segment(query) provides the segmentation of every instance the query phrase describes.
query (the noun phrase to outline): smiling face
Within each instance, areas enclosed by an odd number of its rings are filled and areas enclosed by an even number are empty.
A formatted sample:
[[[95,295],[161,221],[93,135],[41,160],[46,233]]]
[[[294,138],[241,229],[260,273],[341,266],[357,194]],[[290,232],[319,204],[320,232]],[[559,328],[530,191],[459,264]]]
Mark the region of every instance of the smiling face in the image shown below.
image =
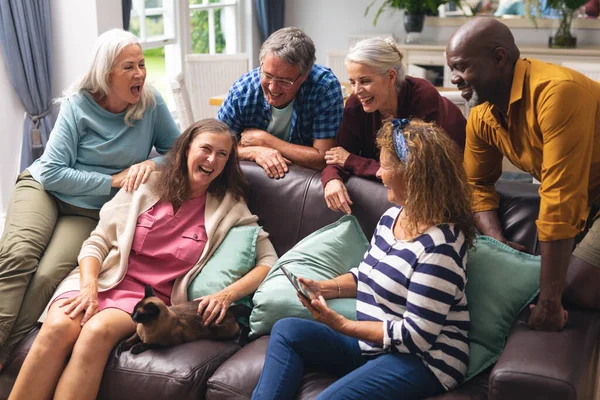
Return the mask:
[[[380,167],[375,175],[381,180],[388,191],[388,200],[393,203],[399,205],[404,205],[406,198],[406,186],[404,177],[402,171],[402,167],[397,165],[391,155],[387,150],[382,150],[380,157]]]
[[[473,107],[491,100],[497,83],[496,69],[494,65],[491,53],[486,57],[487,52],[483,51],[475,52],[467,49],[463,46],[449,44],[446,53],[447,63],[451,72],[451,81],[461,92],[461,96],[468,102],[469,106]]]
[[[261,67],[261,71],[271,77],[286,80],[294,83],[290,88],[282,88],[276,80],[272,80],[261,77],[260,83],[264,94],[269,104],[274,107],[279,108],[285,108],[295,97],[300,87],[305,80],[307,76],[300,76],[300,69],[298,65],[293,65],[289,64],[277,56],[271,55],[267,55],[264,59],[263,63]]]
[[[146,77],[145,60],[140,46],[136,44],[130,44],[124,48],[116,59],[111,69],[109,76],[109,90],[105,101],[106,109],[116,113],[124,111],[130,104],[135,104],[140,100],[142,91]]]
[[[394,115],[396,112],[395,106],[396,102],[394,101],[397,97],[395,81],[396,81],[396,71],[391,70],[386,73],[382,74],[377,73],[372,67],[363,64],[350,61],[346,65],[350,82],[353,89],[353,93],[360,101],[365,112],[370,113],[379,111],[387,115]]]
[[[233,142],[229,134],[221,133],[201,132],[192,140],[186,153],[187,159],[188,176],[190,187],[190,198],[201,196],[207,191],[210,185],[223,171],[226,165],[232,150]]]

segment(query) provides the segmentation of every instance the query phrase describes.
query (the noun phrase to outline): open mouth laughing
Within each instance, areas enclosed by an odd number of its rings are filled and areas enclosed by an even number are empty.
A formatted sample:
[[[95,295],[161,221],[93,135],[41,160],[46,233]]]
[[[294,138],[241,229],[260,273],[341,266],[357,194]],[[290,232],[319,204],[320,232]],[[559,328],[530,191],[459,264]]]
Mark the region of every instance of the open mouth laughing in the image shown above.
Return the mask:
[[[199,166],[198,168],[200,172],[208,176],[212,174],[214,171],[215,170],[207,167]]]
[[[138,95],[139,97],[142,88],[142,84],[137,84],[139,85],[134,85],[130,87],[130,91],[132,94],[133,95],[137,97]]]

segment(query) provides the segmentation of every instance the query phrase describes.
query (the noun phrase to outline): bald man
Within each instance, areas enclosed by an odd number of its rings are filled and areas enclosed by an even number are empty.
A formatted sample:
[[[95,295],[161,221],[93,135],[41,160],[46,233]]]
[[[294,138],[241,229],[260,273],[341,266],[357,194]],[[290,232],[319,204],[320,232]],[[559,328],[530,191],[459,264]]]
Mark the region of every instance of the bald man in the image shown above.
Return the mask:
[[[561,330],[569,318],[561,303],[563,292],[565,302],[600,311],[600,220],[597,215],[600,202],[600,84],[573,70],[532,59],[522,59],[509,28],[493,18],[477,18],[460,27],[452,36],[446,50],[447,63],[452,73],[452,80],[472,108],[467,127],[464,163],[469,183],[473,190],[477,226],[482,233],[493,237],[519,250],[525,250],[520,244],[508,242],[504,237],[497,213],[499,199],[494,186],[502,172],[502,157],[506,157],[516,166],[532,175],[541,182],[539,190],[541,201],[537,224],[542,262],[539,299],[531,314],[528,325],[535,330]],[[584,236],[575,249],[576,240]]]

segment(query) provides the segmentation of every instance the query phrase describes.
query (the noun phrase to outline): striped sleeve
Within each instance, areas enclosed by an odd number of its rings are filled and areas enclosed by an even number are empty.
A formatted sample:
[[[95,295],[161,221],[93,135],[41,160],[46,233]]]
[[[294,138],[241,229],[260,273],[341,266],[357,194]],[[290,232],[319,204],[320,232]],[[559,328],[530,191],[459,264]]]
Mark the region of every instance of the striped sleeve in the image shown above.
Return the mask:
[[[425,248],[426,252],[420,256],[409,284],[406,299],[406,310],[401,320],[386,319],[383,324],[384,334],[384,349],[394,346],[399,352],[421,354],[429,350],[436,342],[452,306],[461,299],[464,286],[466,282],[466,275],[462,267],[462,259],[452,246],[448,244],[443,244],[430,248]]]

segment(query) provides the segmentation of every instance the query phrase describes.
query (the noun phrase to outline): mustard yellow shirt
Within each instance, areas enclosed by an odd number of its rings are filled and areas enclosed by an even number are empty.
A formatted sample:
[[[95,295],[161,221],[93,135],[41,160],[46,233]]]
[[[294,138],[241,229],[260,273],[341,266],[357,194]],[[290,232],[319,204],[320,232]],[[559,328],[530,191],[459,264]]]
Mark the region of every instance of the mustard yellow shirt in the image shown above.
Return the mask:
[[[573,70],[532,59],[518,59],[515,68],[508,111],[508,130],[503,128],[492,112],[493,106],[488,103],[475,107],[471,112],[467,125],[464,164],[468,180],[474,192],[474,212],[498,209],[499,201],[494,184],[501,175],[503,155],[516,166],[529,173],[541,182],[539,191],[541,202],[537,224],[540,241],[550,241],[572,238],[583,229],[591,205],[600,203],[600,84]]]

